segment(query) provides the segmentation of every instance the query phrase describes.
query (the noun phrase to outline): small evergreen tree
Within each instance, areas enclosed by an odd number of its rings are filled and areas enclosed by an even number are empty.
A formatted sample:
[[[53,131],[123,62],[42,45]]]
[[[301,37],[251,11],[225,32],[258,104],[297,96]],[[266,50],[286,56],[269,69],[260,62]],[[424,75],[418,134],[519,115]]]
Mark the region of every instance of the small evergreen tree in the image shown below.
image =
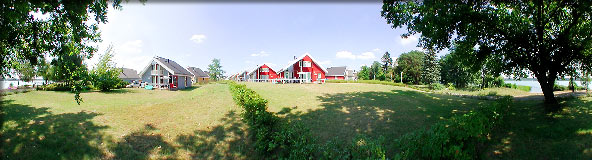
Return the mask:
[[[429,51],[424,54],[426,54],[424,60],[424,65],[422,73],[422,79],[425,84],[439,83],[440,81],[440,67],[437,59],[436,54],[433,49],[430,49]]]
[[[212,64],[208,65],[208,69],[210,78],[211,79],[215,81],[217,81],[223,78],[223,74],[226,72],[222,70],[222,65],[221,67],[220,60],[218,59],[213,59],[212,62]]]

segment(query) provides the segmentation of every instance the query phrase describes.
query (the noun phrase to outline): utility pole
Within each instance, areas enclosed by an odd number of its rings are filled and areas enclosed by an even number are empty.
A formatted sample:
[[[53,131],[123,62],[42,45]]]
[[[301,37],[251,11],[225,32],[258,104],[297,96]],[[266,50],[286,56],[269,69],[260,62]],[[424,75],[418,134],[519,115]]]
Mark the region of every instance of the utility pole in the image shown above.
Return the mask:
[[[402,78],[403,76],[403,72],[401,72],[401,83],[403,83],[402,79],[403,80]]]

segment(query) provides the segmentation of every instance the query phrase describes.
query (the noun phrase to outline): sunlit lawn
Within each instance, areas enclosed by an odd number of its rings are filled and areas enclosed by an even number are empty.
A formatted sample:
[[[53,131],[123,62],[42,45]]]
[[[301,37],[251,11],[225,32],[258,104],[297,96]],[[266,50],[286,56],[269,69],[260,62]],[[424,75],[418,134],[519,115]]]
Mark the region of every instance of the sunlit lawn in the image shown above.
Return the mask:
[[[505,96],[507,95],[512,96],[525,96],[536,95],[536,94],[521,90],[509,88],[486,88],[486,89],[474,91],[466,90],[444,90],[434,91],[437,93],[449,93],[466,95],[483,96],[490,96],[494,95]]]
[[[239,118],[240,108],[234,104],[227,85],[219,84],[210,84],[201,87],[179,91],[168,91],[136,89],[124,89],[107,93],[93,92],[82,94],[84,102],[80,105],[76,104],[70,92],[35,91],[1,97],[5,122],[2,129],[2,146],[0,155],[5,156],[1,159],[88,159],[104,158],[125,159],[146,159],[179,158],[183,159],[198,158],[218,158],[244,159],[247,154],[251,152],[247,140],[245,127]]]
[[[377,138],[381,135],[386,139],[387,151],[393,151],[394,139],[404,134],[418,129],[427,127],[443,118],[448,118],[455,113],[459,114],[491,102],[489,101],[463,98],[452,96],[418,92],[408,88],[384,85],[352,83],[347,84],[337,83],[315,84],[281,84],[259,83],[246,83],[248,87],[256,91],[269,101],[269,110],[280,113],[286,117],[299,120],[311,129],[314,135],[318,136],[321,142],[337,137],[342,138],[343,141],[349,141],[358,134],[362,134]]]

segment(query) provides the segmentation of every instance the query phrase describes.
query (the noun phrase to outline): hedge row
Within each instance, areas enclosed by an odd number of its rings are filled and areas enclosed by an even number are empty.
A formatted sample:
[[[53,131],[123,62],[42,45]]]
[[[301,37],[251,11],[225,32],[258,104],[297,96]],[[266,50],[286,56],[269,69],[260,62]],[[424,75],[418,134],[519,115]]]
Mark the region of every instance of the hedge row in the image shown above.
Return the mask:
[[[508,95],[499,99],[491,106],[481,108],[463,115],[455,116],[448,120],[435,124],[428,129],[421,129],[405,135],[398,139],[396,143],[401,152],[397,155],[396,159],[478,159],[479,151],[477,148],[485,142],[493,129],[503,122],[503,118],[507,113],[512,100]]]
[[[358,80],[354,81],[350,80],[328,80],[325,82],[330,83],[359,83],[376,84],[390,85],[395,86],[402,86],[404,87],[408,85],[401,83],[397,83],[388,81],[372,80]]]
[[[256,151],[260,154],[267,158],[274,159],[286,158],[293,159],[311,159],[315,150],[314,139],[309,130],[301,124],[293,124],[279,117],[273,113],[267,111],[267,101],[254,91],[241,84],[237,84],[233,82],[229,82],[234,101],[245,109],[241,114],[243,121],[247,123],[253,136]]]

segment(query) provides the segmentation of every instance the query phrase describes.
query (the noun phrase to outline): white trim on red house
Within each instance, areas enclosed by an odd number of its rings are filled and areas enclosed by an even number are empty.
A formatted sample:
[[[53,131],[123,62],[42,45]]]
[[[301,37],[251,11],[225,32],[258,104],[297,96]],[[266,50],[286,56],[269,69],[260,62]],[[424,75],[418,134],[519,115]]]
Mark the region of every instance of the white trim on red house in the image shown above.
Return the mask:
[[[319,66],[325,74],[329,72],[320,64],[307,52],[305,53],[300,57],[290,62],[287,66],[283,68],[276,72],[279,73],[280,73],[286,70],[291,67],[296,63],[304,58],[304,57],[309,56],[313,62]]]

